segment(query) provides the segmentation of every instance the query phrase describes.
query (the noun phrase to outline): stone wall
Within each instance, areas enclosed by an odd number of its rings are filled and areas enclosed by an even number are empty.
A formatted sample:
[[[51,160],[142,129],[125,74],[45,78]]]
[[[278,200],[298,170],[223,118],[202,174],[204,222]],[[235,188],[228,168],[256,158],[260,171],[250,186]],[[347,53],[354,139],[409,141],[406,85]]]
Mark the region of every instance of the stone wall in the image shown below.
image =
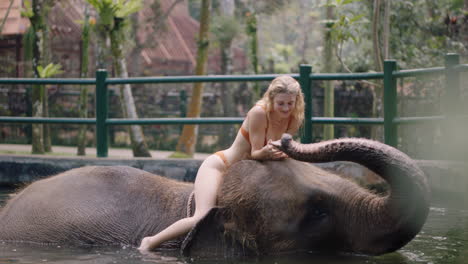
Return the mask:
[[[54,175],[73,168],[96,165],[105,166],[111,166],[124,165],[138,168],[156,174],[178,180],[185,181],[193,181],[196,175],[198,168],[201,164],[202,160],[186,159],[175,159],[157,160],[149,158],[127,159],[97,158],[67,157],[69,158],[59,157],[45,157],[23,156],[14,156],[0,155],[0,186],[7,186],[31,182],[43,178]]]
[[[155,174],[182,181],[193,182],[202,160],[188,159],[167,159],[159,160],[148,158],[140,158],[118,159],[107,158],[69,157],[17,156],[0,155],[0,186],[8,186],[28,183],[46,177],[51,176],[70,169],[84,166],[97,165],[108,166],[125,165],[141,169]],[[462,162],[418,160],[419,166],[423,169],[427,176],[433,192],[438,193],[444,193],[457,196],[464,196],[468,191],[468,165]],[[331,162],[329,163],[317,163],[316,165],[326,170],[334,172],[342,176],[353,180],[360,184],[374,189],[377,191],[385,191],[385,182],[371,171],[366,168],[351,162]]]

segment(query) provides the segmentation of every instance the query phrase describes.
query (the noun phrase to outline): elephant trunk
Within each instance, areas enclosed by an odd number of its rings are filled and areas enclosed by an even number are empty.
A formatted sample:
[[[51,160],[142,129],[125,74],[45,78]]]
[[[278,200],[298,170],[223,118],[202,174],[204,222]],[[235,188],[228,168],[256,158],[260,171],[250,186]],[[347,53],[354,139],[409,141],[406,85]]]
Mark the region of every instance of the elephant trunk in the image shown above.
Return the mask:
[[[349,215],[345,222],[339,223],[348,234],[346,240],[348,241],[347,250],[368,254],[380,254],[396,250],[410,241],[421,229],[426,219],[429,209],[429,202],[430,192],[426,177],[422,171],[412,159],[400,151],[382,143],[366,139],[346,138],[311,144],[301,144],[293,141],[290,135],[284,133],[280,144],[276,141],[276,146],[292,158],[303,161],[313,162],[350,161],[365,166],[386,180],[390,186],[391,190],[390,194],[386,197],[371,195],[366,192],[359,192],[348,195],[354,197],[345,197],[342,207]],[[343,191],[349,193],[349,189]],[[352,207],[354,211],[350,211]]]

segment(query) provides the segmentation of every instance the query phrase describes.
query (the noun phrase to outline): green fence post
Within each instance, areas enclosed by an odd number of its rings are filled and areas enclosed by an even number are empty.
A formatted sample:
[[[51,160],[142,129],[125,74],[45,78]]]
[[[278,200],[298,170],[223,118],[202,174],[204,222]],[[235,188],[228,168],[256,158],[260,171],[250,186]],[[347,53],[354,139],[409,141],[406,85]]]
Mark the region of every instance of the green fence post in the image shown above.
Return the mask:
[[[186,92],[185,90],[181,90],[179,95],[180,107],[179,105],[180,113],[180,117],[186,117],[186,111],[187,97]]]
[[[397,111],[397,81],[392,72],[396,71],[397,64],[395,60],[385,60],[384,65],[384,139],[385,143],[391,146],[396,147],[398,142],[397,135],[397,127],[394,121]]]
[[[97,150],[97,157],[108,157],[108,130],[106,122],[108,115],[108,91],[106,81],[107,75],[107,71],[104,69],[100,69],[96,71],[96,126]]]
[[[304,122],[304,132],[301,137],[301,143],[312,143],[312,99],[311,82],[310,75],[312,71],[312,66],[308,65],[300,65],[300,72],[299,81],[302,90],[304,94],[305,105]]]

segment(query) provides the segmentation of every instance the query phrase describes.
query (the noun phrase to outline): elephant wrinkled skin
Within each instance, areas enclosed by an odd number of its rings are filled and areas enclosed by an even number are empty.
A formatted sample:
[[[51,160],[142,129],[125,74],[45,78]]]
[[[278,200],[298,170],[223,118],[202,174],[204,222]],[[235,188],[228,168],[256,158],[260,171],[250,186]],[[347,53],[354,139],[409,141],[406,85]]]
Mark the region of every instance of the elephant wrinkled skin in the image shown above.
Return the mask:
[[[185,255],[222,256],[231,256],[306,251],[346,252],[375,255],[395,251],[408,243],[422,228],[428,213],[430,192],[424,174],[409,157],[397,150],[381,143],[363,139],[341,139],[305,145],[294,142],[289,135],[284,135],[281,141],[275,143],[292,159],[262,162],[245,160],[232,165],[226,172],[218,196],[218,207],[212,209],[192,230],[185,238],[165,243],[166,247],[180,247]],[[115,244],[138,245],[142,238],[156,233],[187,214],[188,203],[193,184],[174,181],[134,168],[122,166],[103,167],[82,167],[33,183],[10,200],[0,211],[0,240],[6,241],[63,244],[74,245],[110,245]],[[365,166],[384,178],[390,184],[391,190],[385,197],[374,194],[352,182],[319,168],[307,162],[325,162],[338,160],[355,162]]]

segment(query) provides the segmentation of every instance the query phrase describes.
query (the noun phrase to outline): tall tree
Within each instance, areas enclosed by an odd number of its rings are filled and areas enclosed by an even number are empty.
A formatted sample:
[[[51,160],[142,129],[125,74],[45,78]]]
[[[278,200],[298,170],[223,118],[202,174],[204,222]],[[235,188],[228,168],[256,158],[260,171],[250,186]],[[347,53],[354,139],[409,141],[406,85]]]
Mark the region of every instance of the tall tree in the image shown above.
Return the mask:
[[[250,60],[254,74],[259,74],[258,51],[258,45],[257,22],[257,15],[255,11],[249,11],[245,14],[246,32],[248,39],[248,48],[249,46],[248,52]],[[260,87],[257,81],[254,85],[255,98],[260,98],[261,94]]]
[[[81,55],[80,78],[86,78],[88,75],[88,71],[89,53],[88,55],[89,47],[90,20],[89,13],[89,9],[86,3],[84,11],[84,19],[82,28],[81,41],[81,50],[80,48]],[[80,118],[88,118],[88,87],[85,85],[81,85],[80,89],[79,110],[79,114]],[[86,155],[86,137],[87,125],[83,124],[85,125],[81,125],[78,134],[78,144],[77,155],[82,156]]]
[[[262,14],[272,14],[278,10],[286,4],[290,0],[246,0],[244,1],[236,1],[237,6],[236,9],[240,10],[241,15],[244,19],[245,27],[245,31],[247,36],[248,48],[248,54],[249,60],[251,64],[252,70],[254,74],[260,74],[260,67],[258,51],[258,16]],[[253,99],[255,100],[261,96],[261,89],[257,81],[254,84],[254,94]]]
[[[231,48],[233,40],[239,33],[239,24],[234,15],[234,0],[223,0],[219,2],[217,15],[213,20],[212,32],[215,40],[219,47],[221,55],[221,74],[224,75],[232,74],[233,65],[232,64],[232,53]],[[221,96],[223,112],[224,116],[235,116],[235,107],[233,98],[234,96],[232,87],[228,87],[227,83],[223,82],[221,85]],[[219,139],[218,144],[222,149],[230,146],[236,134],[236,130],[235,127],[230,125],[226,128],[225,133],[221,133]]]
[[[113,65],[116,75],[122,78],[128,78],[128,72],[124,52],[124,44],[126,39],[125,30],[130,19],[130,15],[140,10],[142,6],[141,0],[122,0],[118,1],[108,0],[86,0],[97,10],[99,17],[96,27],[101,40],[101,45],[105,45],[108,38],[110,41],[110,49],[113,59]],[[132,145],[132,149],[134,157],[152,157],[146,144],[141,126],[135,125],[130,125],[130,137]],[[123,110],[123,114],[124,118],[128,118],[137,119],[138,117],[130,84],[125,84],[120,86],[120,99]],[[100,46],[101,50],[107,48]]]
[[[335,22],[334,6],[330,4],[330,0],[328,0],[326,7],[326,21],[324,31],[324,43],[323,56],[324,60],[323,71],[327,73],[331,73],[335,71],[335,67],[333,51],[335,50],[335,46],[336,44],[333,40],[331,32]],[[324,83],[324,116],[329,117],[334,117],[334,82],[329,81]],[[330,124],[331,125],[324,125],[323,136],[325,140],[334,138],[334,125]]]
[[[389,51],[390,31],[390,9],[391,1],[385,1],[384,10],[383,30],[383,55],[384,59],[389,59]]]
[[[32,38],[31,44],[32,46],[32,65],[34,78],[40,78],[39,66],[44,66],[48,61],[48,56],[47,51],[49,38],[48,33],[47,20],[48,14],[53,3],[53,0],[32,0],[32,2],[26,1],[22,15],[26,16],[30,20],[31,26],[29,29],[30,33],[26,35]],[[32,86],[32,117],[39,117],[48,116],[43,112],[47,110],[47,104],[44,103],[47,98],[47,92],[44,85],[36,85],[38,84]],[[32,153],[37,154],[43,154],[46,150],[44,146],[44,126],[41,124],[32,124]],[[50,143],[47,150],[50,151]]]
[[[198,46],[195,73],[197,75],[206,75],[206,63],[208,55],[209,39],[209,25],[211,4],[211,0],[202,0],[201,4],[200,25],[198,39]],[[195,147],[198,133],[198,125],[184,125],[183,129],[176,148],[177,152],[180,152],[192,157],[195,151]],[[201,109],[203,87],[203,83],[195,83],[193,88],[188,110],[187,117],[200,117]]]
[[[44,25],[43,29],[41,33],[41,42],[42,62],[40,66],[45,67],[51,63],[51,53],[50,42],[49,27],[47,19],[49,15],[50,11],[53,6],[57,1],[51,0],[45,0],[42,5],[42,10],[39,10],[44,18]],[[51,133],[50,124],[43,124],[43,134],[44,152],[52,152]],[[47,85],[42,89],[43,95],[43,117],[49,117],[48,91],[48,87]],[[53,76],[49,76],[45,78],[49,78]]]
[[[381,72],[383,69],[382,54],[380,42],[380,17],[381,1],[379,0],[374,0],[373,10],[372,23],[372,36],[373,50],[375,69],[376,71]]]
[[[381,32],[380,28],[381,22],[381,17],[380,13],[381,7],[381,0],[373,0],[372,26],[372,42],[374,63],[374,67],[375,71],[379,72],[383,72],[383,65],[381,41]],[[378,116],[382,103],[383,90],[382,81],[377,81],[378,85],[373,86],[373,90],[372,113],[373,116]],[[382,128],[374,126],[371,130],[371,138],[378,138],[378,135],[381,135]]]

